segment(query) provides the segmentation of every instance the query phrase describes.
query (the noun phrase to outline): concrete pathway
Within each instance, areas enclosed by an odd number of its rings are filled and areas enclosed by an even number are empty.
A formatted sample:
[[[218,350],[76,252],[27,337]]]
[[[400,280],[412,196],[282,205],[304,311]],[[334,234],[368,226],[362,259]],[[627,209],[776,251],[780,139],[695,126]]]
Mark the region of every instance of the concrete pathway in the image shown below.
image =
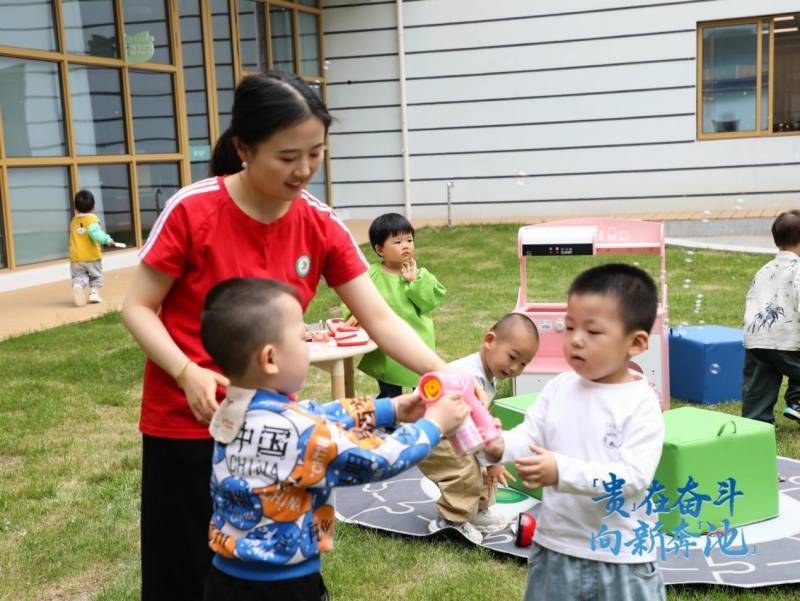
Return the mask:
[[[102,290],[103,304],[89,304],[80,308],[73,305],[72,292],[69,280],[0,293],[0,340],[34,331],[51,328],[63,324],[88,320],[99,316],[110,310],[120,310],[134,267],[104,272],[104,286]]]

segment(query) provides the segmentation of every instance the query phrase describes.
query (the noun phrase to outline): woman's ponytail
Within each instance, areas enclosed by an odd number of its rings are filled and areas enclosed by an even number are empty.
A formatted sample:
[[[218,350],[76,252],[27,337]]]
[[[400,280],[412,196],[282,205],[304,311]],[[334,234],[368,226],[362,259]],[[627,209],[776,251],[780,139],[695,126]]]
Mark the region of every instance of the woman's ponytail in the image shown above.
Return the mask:
[[[212,176],[222,176],[234,174],[242,170],[242,161],[233,143],[233,135],[230,126],[218,139],[215,145],[211,159],[209,163],[209,174]]]

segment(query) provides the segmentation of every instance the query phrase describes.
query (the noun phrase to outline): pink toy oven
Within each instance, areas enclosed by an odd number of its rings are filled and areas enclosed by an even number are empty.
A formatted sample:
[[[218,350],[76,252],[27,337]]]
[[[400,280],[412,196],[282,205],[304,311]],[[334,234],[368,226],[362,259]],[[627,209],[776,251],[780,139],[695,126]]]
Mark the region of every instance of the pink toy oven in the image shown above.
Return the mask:
[[[540,347],[534,359],[514,382],[514,395],[541,391],[548,380],[570,368],[563,356],[562,341],[566,303],[536,303],[528,300],[526,263],[527,257],[549,256],[636,254],[660,254],[660,275],[657,283],[660,287],[660,300],[648,350],[635,358],[632,367],[643,372],[660,396],[662,409],[667,410],[670,401],[669,387],[667,312],[667,289],[665,277],[665,254],[663,224],[635,220],[578,218],[551,222],[521,227],[518,233],[518,255],[520,267],[520,285],[516,310],[530,316],[537,325],[540,335]]]

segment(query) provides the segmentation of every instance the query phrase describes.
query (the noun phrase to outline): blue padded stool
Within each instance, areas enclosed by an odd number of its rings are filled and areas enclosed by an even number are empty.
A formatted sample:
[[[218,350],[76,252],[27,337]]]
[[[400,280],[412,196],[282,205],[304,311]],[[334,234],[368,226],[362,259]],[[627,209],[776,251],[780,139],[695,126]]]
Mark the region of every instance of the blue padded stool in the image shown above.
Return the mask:
[[[732,400],[741,400],[742,396],[744,354],[743,330],[714,325],[671,328],[669,336],[670,390],[672,396],[684,400],[706,404],[710,404]]]

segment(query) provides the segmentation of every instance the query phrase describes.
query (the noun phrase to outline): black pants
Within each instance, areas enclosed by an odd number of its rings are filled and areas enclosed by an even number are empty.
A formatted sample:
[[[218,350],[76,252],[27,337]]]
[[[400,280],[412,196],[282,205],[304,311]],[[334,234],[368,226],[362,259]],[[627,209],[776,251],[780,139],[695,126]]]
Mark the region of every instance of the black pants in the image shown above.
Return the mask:
[[[204,601],[328,601],[328,596],[321,574],[317,572],[306,576],[287,580],[275,581],[256,581],[244,580],[232,577],[211,566],[206,585]]]
[[[378,380],[379,391],[378,394],[378,398],[392,398],[403,394],[403,390],[402,386],[391,384]]]
[[[205,582],[213,555],[208,546],[208,533],[212,507],[210,495],[210,481],[213,440],[191,440],[159,438],[143,435],[141,526],[142,601],[196,601],[202,598]]]
[[[800,404],[800,352],[768,349],[746,349],[743,376],[743,395],[742,416],[748,418],[774,423],[774,407],[777,402],[780,387],[784,375],[788,377],[788,386],[785,396],[786,405]]]

